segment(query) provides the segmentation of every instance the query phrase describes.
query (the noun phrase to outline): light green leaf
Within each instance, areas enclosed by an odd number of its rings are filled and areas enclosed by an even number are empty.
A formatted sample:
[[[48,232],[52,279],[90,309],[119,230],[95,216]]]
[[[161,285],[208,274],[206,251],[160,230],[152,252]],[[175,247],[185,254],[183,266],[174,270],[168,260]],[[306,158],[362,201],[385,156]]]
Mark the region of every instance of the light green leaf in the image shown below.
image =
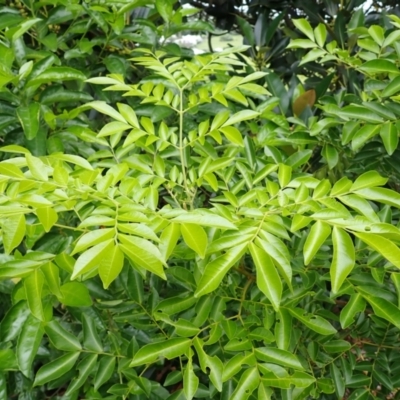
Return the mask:
[[[222,280],[231,267],[237,262],[238,262],[245,252],[247,247],[247,243],[236,246],[228,250],[227,252],[208,263],[200,280],[197,289],[195,293],[195,297],[199,297],[211,292],[215,290],[220,284]]]
[[[285,309],[280,309],[276,317],[277,320],[275,324],[275,337],[276,343],[279,349],[284,350],[288,350],[290,343],[293,326],[292,318],[289,312]]]
[[[303,248],[304,264],[308,266],[322,245],[326,240],[329,236],[331,232],[330,226],[326,223],[319,220],[311,227],[310,232],[307,237]]]
[[[25,214],[20,213],[10,216],[3,221],[2,228],[2,236],[5,254],[10,254],[22,241],[25,236],[26,226]]]
[[[127,257],[139,266],[159,276],[163,279],[166,279],[166,277],[162,266],[164,261],[162,256],[160,252],[156,246],[147,240],[136,237],[132,237],[125,235],[120,234],[118,237],[121,243],[122,243],[120,247]]]
[[[48,176],[46,166],[40,159],[40,158],[35,157],[30,154],[25,154],[25,156],[27,163],[29,169],[33,177],[41,181],[48,181]]]
[[[306,314],[303,309],[297,308],[289,308],[288,311],[297,319],[309,328],[314,331],[322,335],[328,335],[335,334],[336,330],[328,321],[321,317],[317,315],[310,314]]]
[[[367,171],[359,176],[355,181],[351,187],[351,191],[356,191],[362,189],[378,186],[382,186],[386,184],[388,180],[387,178],[383,177],[376,171]]]
[[[204,259],[206,250],[208,243],[208,239],[207,235],[205,231],[201,226],[193,224],[181,224],[181,230],[182,236],[184,240],[188,247],[195,251],[200,257]]]
[[[89,292],[87,288],[84,284],[77,282],[68,282],[61,286],[60,289],[62,296],[59,300],[62,304],[73,307],[88,307],[92,305],[92,300],[90,296]]]
[[[249,398],[253,392],[258,386],[260,381],[258,370],[255,366],[246,370],[242,375],[238,383],[234,392],[230,398],[230,400],[245,400]]]
[[[192,212],[183,212],[178,216],[172,219],[173,222],[188,223],[196,224],[204,226],[207,226],[215,228],[226,229],[232,229],[237,230],[236,226],[225,218],[213,213],[209,212],[202,212],[197,210]]]
[[[99,275],[103,283],[104,288],[107,289],[112,282],[117,278],[121,271],[123,266],[124,260],[124,254],[120,248],[119,244],[115,245],[112,241],[112,247],[110,248],[107,247],[108,250],[106,254],[104,254],[102,259],[99,265]]]
[[[171,338],[173,339],[168,339],[162,342],[148,344],[140,348],[133,358],[132,362],[130,363],[130,367],[133,367],[153,363],[160,357],[164,357],[168,359],[176,358],[187,352],[191,344],[191,340],[184,338]]]
[[[55,210],[51,207],[41,207],[36,209],[36,214],[45,231],[48,233],[57,221],[58,219],[58,215]]]
[[[285,350],[268,347],[259,347],[254,350],[256,358],[262,361],[275,364],[280,365],[284,367],[292,368],[298,370],[304,370],[304,368],[300,362],[297,356],[290,352]]]
[[[398,268],[400,268],[400,250],[391,240],[387,239],[382,236],[376,234],[368,233],[354,232],[354,235],[361,239],[364,242],[379,253],[394,265]]]
[[[0,175],[2,175],[8,177],[20,179],[25,179],[25,176],[18,167],[8,162],[4,161],[0,163]]]
[[[399,140],[397,129],[394,123],[386,123],[381,126],[380,135],[383,142],[386,150],[389,155],[392,155],[397,148]]]
[[[374,60],[370,60],[366,62],[359,67],[360,70],[372,75],[377,74],[382,74],[380,73],[386,74],[391,73],[396,75],[400,74],[400,71],[395,64],[390,61],[386,59],[376,59]]]
[[[77,165],[85,169],[89,170],[93,170],[93,168],[89,162],[83,158],[82,157],[70,154],[54,153],[53,153],[48,157],[57,160],[63,161]]]
[[[400,329],[400,309],[392,303],[387,300],[377,296],[372,296],[368,291],[364,291],[362,287],[357,287],[356,289],[372,307],[376,315],[390,322],[398,328]]]
[[[240,132],[236,127],[230,126],[224,126],[219,129],[231,143],[235,144],[242,147],[244,146],[243,140],[242,136]]]
[[[298,29],[304,34],[311,40],[314,41],[314,33],[312,28],[310,24],[306,19],[302,18],[298,19],[292,19],[293,23],[296,27]]]
[[[103,258],[106,257],[113,247],[114,243],[113,239],[109,239],[105,241],[94,246],[80,255],[75,264],[71,279],[75,279],[79,276],[85,273],[90,271],[96,267],[98,267]]]
[[[243,110],[236,113],[229,118],[222,126],[223,127],[229,126],[244,121],[248,120],[253,119],[259,116],[259,113],[255,111],[249,110]]]
[[[337,293],[345,280],[355,265],[355,251],[352,239],[349,234],[342,229],[335,226],[333,229],[332,237],[333,247],[333,257],[330,272],[332,291],[333,293]]]
[[[98,134],[97,137],[103,137],[115,135],[123,132],[133,128],[128,124],[123,122],[117,121],[113,121],[103,126],[103,127]]]
[[[62,376],[71,370],[75,364],[81,352],[73,352],[64,355],[47,364],[43,365],[38,371],[35,378],[33,386],[42,386],[46,383],[56,379]]]
[[[256,267],[257,279],[257,286],[265,295],[270,301],[276,311],[279,309],[282,293],[282,285],[281,280],[273,262],[269,255],[261,248],[250,242],[249,249]]]
[[[159,248],[164,260],[168,260],[176,246],[176,245],[181,233],[180,230],[180,224],[176,223],[171,223],[164,229],[161,235],[160,240]]]
[[[315,39],[319,46],[322,47],[324,46],[326,39],[327,35],[327,31],[326,26],[324,23],[319,23],[317,27],[314,29],[314,33]]]
[[[282,376],[278,376],[271,372],[263,373],[263,377],[262,377],[261,381],[265,386],[270,387],[274,387],[282,389],[290,389],[293,385],[297,388],[305,388],[311,385],[316,381],[314,377],[308,374],[299,371],[295,371],[292,375]]]
[[[104,228],[102,229],[95,230],[87,233],[80,237],[74,248],[73,253],[72,251],[71,255],[77,254],[75,253],[81,252],[92,246],[94,246],[100,243],[105,242],[109,239],[113,238],[115,234],[115,228]]]
[[[348,328],[353,322],[356,314],[364,311],[366,303],[361,294],[358,293],[351,295],[350,300],[340,312],[340,323],[343,329]]]

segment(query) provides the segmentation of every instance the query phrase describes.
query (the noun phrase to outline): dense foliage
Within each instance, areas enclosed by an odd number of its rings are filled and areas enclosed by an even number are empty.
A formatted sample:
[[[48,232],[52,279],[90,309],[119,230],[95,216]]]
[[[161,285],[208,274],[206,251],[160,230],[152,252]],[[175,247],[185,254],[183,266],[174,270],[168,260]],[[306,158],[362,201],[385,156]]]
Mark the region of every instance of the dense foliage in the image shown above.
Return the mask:
[[[294,19],[286,9],[260,34],[260,23],[237,19],[251,47],[229,48],[221,52],[197,55],[165,40],[180,31],[213,31],[212,25],[193,17],[198,10],[182,8],[175,1],[68,1],[36,2],[15,0],[2,7],[0,14],[0,122],[2,139],[0,173],[1,264],[0,269],[0,398],[37,399],[328,399],[396,398],[399,389],[400,263],[398,131],[400,82],[400,18],[380,14],[384,29],[351,2],[346,2],[346,20],[332,16],[320,22],[311,17]],[[280,42],[279,51],[270,55],[264,46]],[[283,18],[289,19],[292,27],[284,28]]]

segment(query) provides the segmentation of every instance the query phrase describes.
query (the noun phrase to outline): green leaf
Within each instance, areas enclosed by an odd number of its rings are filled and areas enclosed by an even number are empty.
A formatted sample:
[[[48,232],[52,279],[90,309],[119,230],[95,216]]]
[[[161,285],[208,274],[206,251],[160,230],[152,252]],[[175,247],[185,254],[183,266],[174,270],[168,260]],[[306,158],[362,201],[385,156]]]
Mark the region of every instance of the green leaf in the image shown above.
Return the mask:
[[[116,358],[114,357],[107,356],[103,356],[100,361],[98,367],[96,375],[94,381],[94,388],[96,391],[105,383],[110,379],[114,371],[116,362]]]
[[[80,255],[75,264],[71,279],[75,279],[79,276],[85,273],[90,271],[96,267],[98,267],[100,263],[109,253],[114,247],[114,243],[113,239],[108,239],[106,241],[94,246]]]
[[[293,19],[293,23],[297,29],[298,29],[304,34],[311,40],[314,41],[314,33],[312,28],[310,24],[306,19],[302,18],[298,19]]]
[[[386,150],[389,155],[392,155],[397,148],[399,140],[397,129],[394,123],[386,123],[381,126],[380,135],[384,144]]]
[[[4,161],[0,163],[0,175],[2,175],[8,177],[20,179],[25,179],[25,176],[18,167],[8,162]]]
[[[204,259],[206,250],[208,243],[208,239],[207,235],[205,231],[201,226],[193,224],[181,224],[181,230],[182,236],[184,240],[188,247],[195,251],[200,257]]]
[[[89,162],[83,158],[82,157],[70,154],[54,153],[52,153],[50,157],[51,158],[58,161],[65,161],[81,167],[88,170],[93,170],[93,168]]]
[[[372,125],[366,124],[355,134],[352,140],[352,144],[351,145],[353,150],[357,150],[361,148],[365,143],[379,132],[380,126],[381,125]]]
[[[340,324],[344,330],[347,328],[353,323],[355,315],[359,313],[364,311],[365,307],[365,301],[362,296],[358,293],[351,295],[350,300],[343,308],[340,314]]]
[[[160,252],[165,260],[168,260],[176,246],[177,243],[180,236],[180,225],[176,223],[171,223],[164,229],[160,237],[160,241],[159,248]]]
[[[207,226],[215,228],[226,229],[232,229],[237,230],[238,228],[232,223],[225,218],[213,213],[196,210],[192,212],[183,212],[178,216],[172,219],[173,222],[188,223],[196,224],[204,226]]]
[[[42,340],[43,335],[44,331],[43,329],[42,322],[36,318],[32,315],[30,315],[23,324],[21,332],[18,338],[17,345],[16,353],[17,353],[18,364],[21,371],[26,377],[31,378],[32,370],[32,365],[37,353]]]
[[[247,243],[244,243],[228,250],[227,252],[211,261],[206,266],[203,274],[198,284],[197,289],[195,293],[195,297],[200,297],[217,289],[220,284],[228,271],[235,263],[239,261],[244,254],[247,248]]]
[[[391,241],[379,235],[370,233],[354,232],[354,235],[361,239],[364,242],[379,253],[394,265],[398,268],[400,268],[400,249]]]
[[[276,316],[275,331],[275,336],[276,344],[280,350],[288,350],[290,343],[292,333],[293,325],[292,318],[289,312],[284,309],[280,309]]]
[[[256,267],[257,279],[257,286],[265,295],[270,301],[276,311],[278,312],[282,295],[282,285],[281,280],[273,262],[269,255],[261,248],[250,242],[249,249]]]
[[[34,270],[24,281],[24,285],[27,301],[32,314],[40,321],[44,321],[45,319],[42,302],[42,292],[44,281],[44,277],[43,273],[39,270]]]
[[[326,223],[322,221],[318,220],[311,228],[309,233],[307,237],[303,248],[304,264],[309,266],[309,264],[315,256],[318,251],[329,236],[331,232],[330,226]]]
[[[383,177],[376,171],[367,171],[359,176],[355,181],[351,187],[351,191],[356,191],[361,189],[373,187],[378,186],[382,186],[386,184],[388,180],[387,178]]]
[[[21,213],[7,217],[2,224],[2,236],[5,254],[10,254],[22,241],[25,235],[26,228],[26,224],[25,215]]]
[[[326,144],[323,148],[322,152],[322,156],[324,157],[327,162],[329,169],[333,169],[337,164],[339,160],[339,156],[337,150],[333,146],[329,145]]]
[[[117,243],[115,246],[112,241],[112,246],[110,250],[107,245],[108,250],[101,260],[99,266],[99,274],[101,279],[103,283],[104,288],[107,289],[112,282],[117,278],[121,271],[123,266],[124,260],[124,254]]]
[[[184,338],[171,338],[173,339],[168,339],[162,342],[148,344],[140,348],[134,356],[130,366],[131,367],[153,363],[161,356],[170,359],[176,358],[187,352],[191,344],[191,340]]]
[[[59,300],[62,304],[73,307],[87,307],[92,305],[92,300],[88,290],[84,284],[76,282],[68,282],[60,287],[60,290],[63,296]]]
[[[236,127],[230,126],[224,126],[219,129],[219,131],[223,133],[228,140],[232,143],[242,147],[244,146],[243,140],[242,136],[240,132]]]
[[[238,383],[234,392],[230,398],[232,400],[245,400],[249,398],[253,392],[259,385],[260,379],[257,367],[253,367],[246,370],[242,375]]]
[[[71,370],[74,366],[81,352],[72,352],[64,355],[42,366],[38,371],[35,378],[33,386],[42,386],[45,384],[62,376]]]
[[[327,36],[327,32],[326,25],[323,23],[319,23],[317,27],[314,29],[314,33],[315,39],[317,43],[320,47],[323,47],[325,43]]]
[[[55,210],[51,207],[41,207],[36,209],[36,214],[45,231],[48,233],[57,221],[58,219],[58,215]]]
[[[11,349],[0,349],[0,371],[5,371],[14,370],[14,371],[18,369],[17,361],[13,350]]]
[[[86,349],[92,351],[99,353],[104,352],[103,347],[99,336],[97,332],[95,324],[93,318],[89,317],[84,313],[82,313],[83,340],[83,344]]]
[[[158,12],[166,23],[168,23],[172,17],[173,15],[173,5],[174,1],[170,0],[156,0],[155,2],[156,8]]]
[[[46,166],[40,159],[40,158],[35,157],[30,154],[25,154],[25,156],[29,170],[34,178],[43,181],[48,181],[48,176],[46,168]]]
[[[115,228],[104,228],[99,230],[90,231],[81,236],[75,246],[73,251],[71,255],[81,252],[92,246],[105,242],[109,239],[113,238],[115,234]]]
[[[77,351],[81,350],[81,346],[78,339],[59,324],[56,320],[52,320],[45,325],[44,329],[50,341],[55,348],[60,350],[69,351]]]
[[[86,76],[80,71],[76,69],[68,67],[63,66],[59,67],[52,67],[48,68],[34,78],[29,80],[30,81],[26,84],[26,88],[38,85],[47,84],[50,82],[59,81],[63,81],[78,80],[82,81],[86,79]]]
[[[249,110],[243,110],[236,113],[229,118],[222,126],[223,127],[229,126],[244,121],[248,120],[253,119],[259,116],[259,113],[255,111]]]
[[[290,389],[293,385],[296,388],[305,388],[311,385],[316,381],[314,377],[304,372],[296,371],[292,375],[282,376],[276,376],[273,372],[269,372],[263,373],[263,377],[262,377],[261,381],[265,386],[270,387],[274,387],[284,389]]]
[[[163,279],[166,279],[162,264],[163,260],[160,252],[157,247],[147,240],[136,237],[130,237],[126,235],[117,235],[122,244],[120,246],[121,250],[125,253],[126,256],[136,264],[145,269],[157,275]]]
[[[79,375],[73,380],[71,382],[66,392],[65,391],[65,396],[69,396],[72,393],[78,389],[86,382],[88,377],[95,368],[97,362],[98,354],[89,354],[78,364],[77,368],[79,371]]]
[[[192,361],[192,357],[189,357],[184,371],[183,378],[183,391],[187,400],[192,400],[195,395],[199,385],[199,379],[194,372],[193,367]]]
[[[372,296],[368,291],[364,291],[362,287],[356,287],[356,289],[372,307],[376,315],[388,321],[394,325],[398,328],[400,328],[400,309],[392,303],[387,300],[377,296]]]
[[[126,124],[127,122],[123,116],[112,107],[107,104],[106,102],[102,101],[94,101],[89,103],[88,103],[84,106],[86,107],[90,107],[101,113],[109,116],[118,121]]]
[[[312,330],[322,335],[328,335],[335,334],[336,330],[328,321],[321,317],[316,315],[310,314],[306,314],[303,309],[297,308],[289,308],[288,310],[292,315],[306,326]]]
[[[298,370],[304,370],[304,368],[300,362],[297,356],[288,351],[280,349],[269,347],[260,347],[255,349],[254,353],[255,353],[256,358],[262,361],[275,364],[280,365],[284,367],[292,368]]]
[[[399,70],[394,63],[385,59],[377,59],[375,60],[370,60],[366,62],[359,67],[360,70],[372,75],[377,74],[383,73],[386,74],[390,73],[398,75],[400,72]]]
[[[332,235],[333,249],[333,257],[330,272],[332,291],[333,293],[337,293],[345,280],[355,265],[355,251],[352,239],[349,234],[342,229],[334,226]]]
[[[382,97],[390,97],[400,92],[400,76],[394,78],[385,88],[382,92]]]

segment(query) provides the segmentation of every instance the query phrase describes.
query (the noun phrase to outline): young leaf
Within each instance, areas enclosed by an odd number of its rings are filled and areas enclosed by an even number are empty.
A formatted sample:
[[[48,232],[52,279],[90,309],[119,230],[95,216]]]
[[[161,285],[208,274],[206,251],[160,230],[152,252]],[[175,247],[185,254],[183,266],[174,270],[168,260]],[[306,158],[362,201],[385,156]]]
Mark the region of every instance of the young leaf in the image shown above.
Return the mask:
[[[257,274],[257,286],[271,302],[275,310],[278,311],[279,309],[282,293],[282,285],[281,280],[273,262],[268,254],[261,248],[252,243],[249,244],[249,249],[255,265]]]
[[[123,266],[124,260],[124,254],[121,250],[118,244],[114,246],[105,254],[100,262],[99,269],[99,275],[103,283],[104,288],[107,289],[112,282],[117,278],[121,271]]]
[[[400,249],[391,241],[379,235],[370,233],[354,232],[354,235],[361,239],[364,242],[370,246],[370,247],[378,252],[389,261],[398,268],[400,268]]]
[[[40,222],[43,226],[46,232],[49,232],[50,230],[57,221],[58,219],[58,215],[55,210],[51,207],[41,207],[36,209],[36,215],[37,215]]]
[[[59,300],[62,304],[73,307],[87,307],[92,305],[92,301],[89,292],[87,288],[84,284],[77,282],[68,282],[60,287],[60,289],[62,296]]]
[[[196,375],[193,370],[192,357],[189,357],[184,371],[183,378],[183,390],[187,400],[192,400],[198,388],[199,384],[199,379]],[[191,349],[189,353],[192,353]]]
[[[25,215],[21,213],[7,217],[4,221],[2,225],[2,236],[4,248],[6,254],[10,254],[22,241],[25,235],[26,228],[26,224]]]
[[[322,245],[326,240],[330,234],[331,230],[330,226],[326,223],[319,220],[311,227],[309,235],[308,235],[303,248],[304,264],[308,266]]]
[[[345,280],[355,265],[355,251],[353,242],[349,234],[342,229],[334,226],[332,235],[333,249],[333,257],[330,271],[332,290],[333,293],[337,293]]]
[[[193,224],[181,224],[181,230],[182,236],[184,240],[188,247],[195,251],[200,257],[200,258],[204,258],[208,242],[207,234],[201,226]]]

